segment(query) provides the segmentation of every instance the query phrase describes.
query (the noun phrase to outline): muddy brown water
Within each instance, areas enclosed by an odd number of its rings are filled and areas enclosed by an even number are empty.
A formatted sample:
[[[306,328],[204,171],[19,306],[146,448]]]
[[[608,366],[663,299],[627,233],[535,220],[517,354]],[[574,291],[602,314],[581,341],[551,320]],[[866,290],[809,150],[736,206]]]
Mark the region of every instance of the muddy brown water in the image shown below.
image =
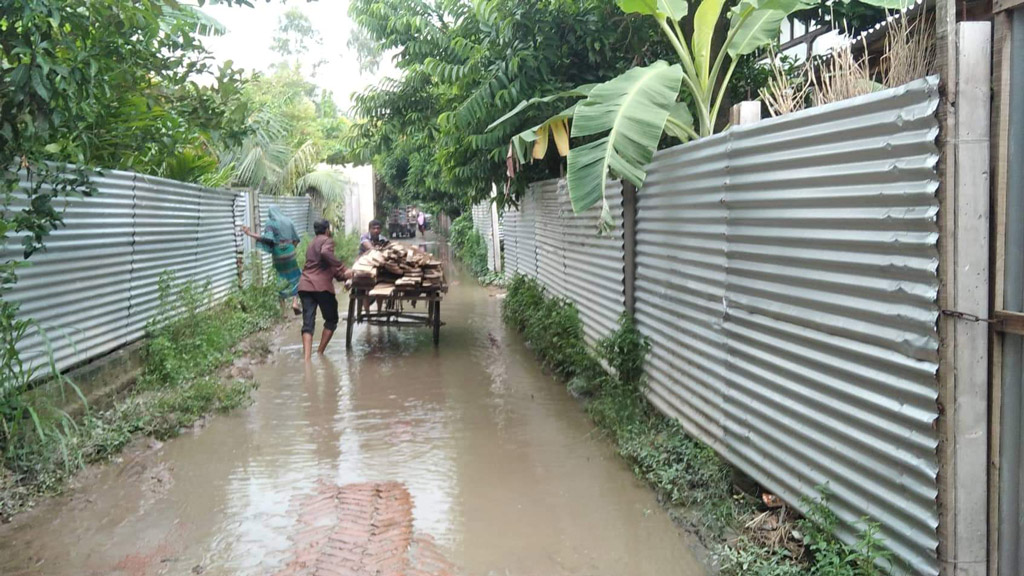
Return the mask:
[[[251,407],[215,417],[204,426],[166,443],[144,442],[118,460],[86,474],[70,494],[51,499],[0,529],[0,573],[10,575],[252,575],[277,573],[292,559],[301,523],[296,501],[330,487],[362,486],[377,482],[408,492],[412,501],[411,531],[431,542],[459,574],[497,576],[614,575],[669,575],[700,576],[707,573],[693,539],[674,525],[648,488],[638,482],[561,385],[540,369],[530,350],[500,321],[500,297],[457,273],[442,309],[441,347],[434,349],[428,330],[357,326],[352,351],[346,351],[342,332],[324,357],[304,365],[294,322],[273,341],[278,351],[269,364],[255,370],[259,387]]]

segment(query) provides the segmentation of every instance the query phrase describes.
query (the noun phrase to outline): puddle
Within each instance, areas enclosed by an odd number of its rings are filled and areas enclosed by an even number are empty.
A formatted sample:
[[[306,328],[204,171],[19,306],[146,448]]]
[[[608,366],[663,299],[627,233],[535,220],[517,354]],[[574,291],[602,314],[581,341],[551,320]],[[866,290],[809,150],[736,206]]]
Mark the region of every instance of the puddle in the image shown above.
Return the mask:
[[[500,321],[500,300],[468,279],[450,275],[452,287],[442,306],[441,346],[435,350],[428,329],[392,329],[358,326],[352,351],[346,352],[342,330],[325,356],[303,365],[296,323],[275,344],[279,351],[272,363],[254,369],[259,386],[252,407],[210,419],[206,426],[163,444],[146,442],[114,463],[84,475],[81,486],[68,495],[48,501],[0,529],[0,573],[56,576],[182,574],[259,575],[279,572],[297,557],[294,549],[304,526],[294,502],[313,497],[326,486],[346,487],[366,483],[399,483],[412,500],[411,533],[427,542],[461,574],[495,576],[615,575],[700,576],[708,572],[693,553],[694,541],[674,526],[649,489],[639,483],[604,440],[595,439],[592,425],[565,388],[540,370],[530,352]]]

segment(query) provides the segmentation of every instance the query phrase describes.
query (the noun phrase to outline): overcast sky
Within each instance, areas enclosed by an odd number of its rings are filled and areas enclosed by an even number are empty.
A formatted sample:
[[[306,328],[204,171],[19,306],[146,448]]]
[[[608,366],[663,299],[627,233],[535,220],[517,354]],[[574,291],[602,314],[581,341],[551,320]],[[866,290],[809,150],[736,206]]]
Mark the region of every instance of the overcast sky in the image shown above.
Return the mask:
[[[283,3],[276,0],[269,3],[257,0],[254,8],[215,6],[208,5],[202,9],[227,27],[228,34],[204,39],[204,43],[219,61],[233,60],[235,66],[251,70],[267,70],[281,59],[270,47],[279,20],[289,8],[296,7],[306,14],[320,33],[322,44],[314,46],[300,59],[307,77],[311,72],[313,63],[323,59],[326,63],[318,68],[314,82],[320,86],[333,92],[336,101],[343,110],[349,108],[352,94],[371,84],[384,75],[394,75],[394,70],[387,58],[382,61],[381,70],[375,75],[360,75],[357,57],[346,46],[353,24],[347,15],[349,0],[321,0],[317,2],[293,0]]]

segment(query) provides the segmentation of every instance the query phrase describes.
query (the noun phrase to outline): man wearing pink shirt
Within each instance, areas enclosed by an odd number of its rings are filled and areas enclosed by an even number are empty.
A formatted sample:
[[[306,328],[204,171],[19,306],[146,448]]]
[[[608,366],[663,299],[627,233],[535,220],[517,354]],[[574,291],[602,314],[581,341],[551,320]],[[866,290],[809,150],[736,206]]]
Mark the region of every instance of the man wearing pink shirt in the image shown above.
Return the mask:
[[[338,304],[333,279],[344,279],[351,276],[346,267],[335,255],[331,228],[328,220],[319,220],[314,223],[315,238],[311,241],[306,253],[306,260],[298,286],[298,293],[302,306],[303,325],[302,334],[304,357],[306,361],[310,361],[317,308],[319,308],[324,321],[324,327],[317,353],[322,355],[331,339],[339,321]]]

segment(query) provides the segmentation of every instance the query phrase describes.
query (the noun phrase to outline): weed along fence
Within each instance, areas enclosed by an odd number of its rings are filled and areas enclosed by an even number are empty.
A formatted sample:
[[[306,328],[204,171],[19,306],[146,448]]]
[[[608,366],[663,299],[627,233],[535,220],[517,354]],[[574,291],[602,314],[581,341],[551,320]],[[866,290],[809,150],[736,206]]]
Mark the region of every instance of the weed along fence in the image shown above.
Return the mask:
[[[568,299],[577,305],[587,339],[592,343],[614,330],[618,319],[625,309],[625,298],[623,218],[621,186],[617,183],[608,182],[608,195],[615,225],[611,235],[597,235],[597,224],[601,209],[599,205],[579,215],[573,214],[564,181],[548,181],[532,185],[522,200],[519,210],[505,212],[506,275],[522,274],[537,278],[550,294]]]
[[[506,273],[534,276],[553,294],[577,303],[589,340],[609,334],[622,310],[633,307],[638,327],[653,346],[645,366],[651,402],[738,467],[791,504],[820,497],[818,486],[827,485],[829,506],[842,521],[840,536],[852,542],[864,516],[876,522],[900,572],[938,574],[938,333],[937,82],[930,80],[729,130],[721,134],[657,153],[644,186],[636,195],[635,244],[624,233],[624,216],[631,217],[616,186],[608,198],[617,224],[611,237],[596,235],[597,210],[573,216],[561,182],[534,184],[517,210],[505,213]],[[628,303],[626,285],[635,255],[635,297]]]
[[[45,250],[34,254],[27,265],[19,269],[18,280],[7,297],[20,304],[19,316],[33,320],[36,326],[17,343],[24,364],[39,369],[37,376],[48,374],[50,354],[59,371],[98,357],[143,337],[147,325],[159,312],[159,279],[164,272],[173,272],[177,280],[209,284],[212,297],[219,300],[238,285],[244,249],[239,229],[242,225],[259,226],[258,216],[251,216],[246,207],[254,193],[214,189],[127,172],[109,171],[90,177],[97,194],[88,197],[67,199],[64,226],[47,237]],[[262,203],[277,202],[295,218],[299,229],[309,228],[309,198],[264,198]],[[20,244],[16,238],[2,248],[1,258],[21,258]]]

